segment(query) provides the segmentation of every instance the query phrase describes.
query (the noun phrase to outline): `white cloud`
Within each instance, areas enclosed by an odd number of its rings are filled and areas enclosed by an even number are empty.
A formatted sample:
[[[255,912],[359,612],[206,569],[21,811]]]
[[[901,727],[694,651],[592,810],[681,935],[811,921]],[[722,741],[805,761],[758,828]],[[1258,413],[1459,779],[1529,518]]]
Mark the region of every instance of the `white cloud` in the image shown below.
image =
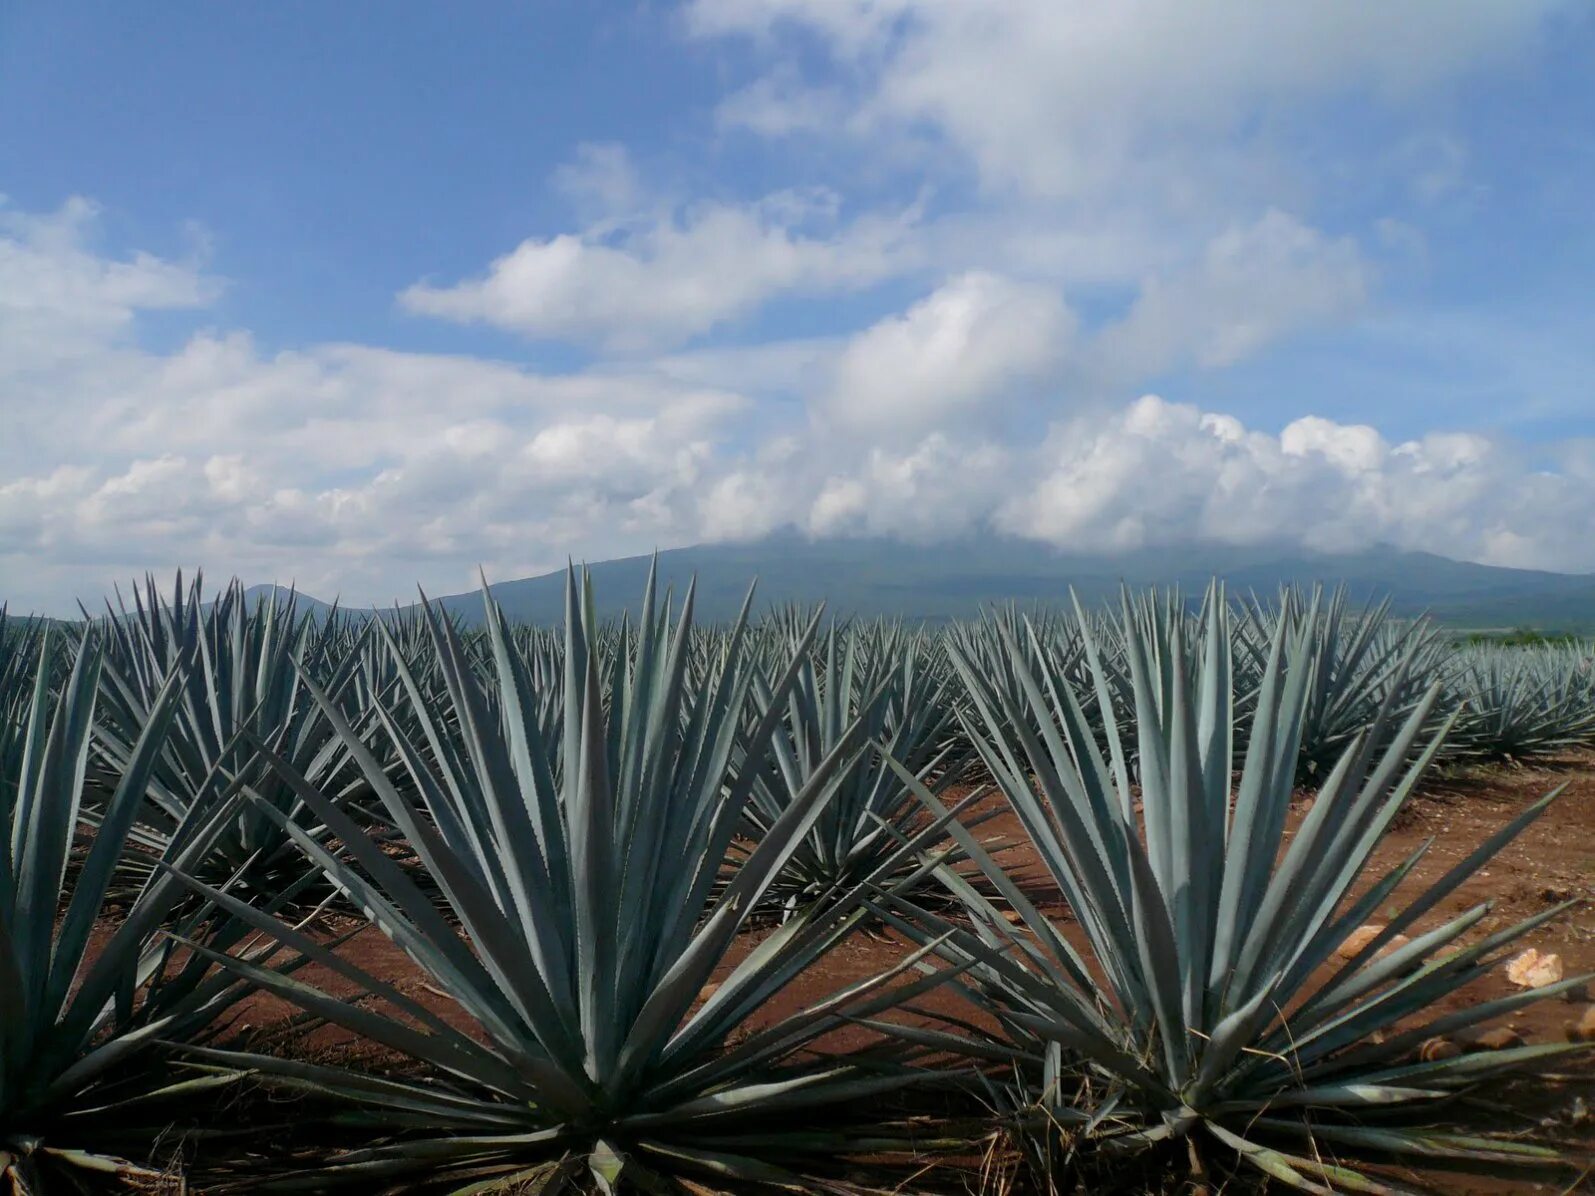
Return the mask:
[[[794,527],[812,536],[887,535],[928,542],[974,529],[986,523],[1019,470],[1028,469],[1029,453],[982,437],[951,435],[937,431],[899,447],[876,445],[862,440],[836,441],[825,436],[783,437],[764,444],[745,459],[721,461],[722,473],[704,488],[699,517],[700,538],[708,540],[754,539],[782,527]]]
[[[56,212],[36,216],[8,208],[0,195],[0,353],[14,370],[29,365],[41,368],[84,347],[118,341],[126,335],[137,311],[199,308],[219,295],[220,282],[203,274],[199,262],[169,262],[141,252],[122,260],[96,254],[88,243],[100,210],[84,197],[69,198]]]
[[[614,217],[629,214],[645,206],[645,193],[639,176],[626,148],[618,143],[584,143],[577,148],[575,159],[559,167],[553,174],[552,185],[574,203],[579,211],[599,217]]]
[[[846,97],[838,88],[815,86],[804,81],[796,71],[784,64],[726,99],[717,107],[716,117],[722,127],[744,129],[763,137],[782,138],[798,133],[812,133],[845,128],[854,120]]]
[[[21,435],[0,437],[0,573],[13,603],[64,612],[133,573],[203,563],[214,574],[298,582],[310,592],[362,602],[406,596],[417,579],[435,593],[470,587],[478,562],[502,579],[558,567],[567,554],[592,559],[715,538],[747,538],[788,525],[819,535],[877,533],[928,539],[990,526],[1069,546],[1113,547],[1197,538],[1354,547],[1377,539],[1500,563],[1595,569],[1588,512],[1595,507],[1595,453],[1574,449],[1554,468],[1528,461],[1508,443],[1443,431],[1395,444],[1372,428],[1303,415],[1272,435],[1222,415],[1148,397],[1126,407],[1087,405],[1063,387],[1107,351],[1220,363],[1313,320],[1334,318],[1359,297],[1364,271],[1354,249],[1275,213],[1220,236],[1183,269],[1156,280],[1107,335],[1079,329],[1056,284],[986,271],[956,272],[916,301],[848,336],[706,349],[546,375],[513,363],[332,343],[266,354],[246,332],[200,332],[167,353],[140,348],[134,334],[141,311],[203,305],[216,287],[196,266],[144,256],[103,256],[88,247],[92,215],[63,217],[13,220],[0,233],[0,262],[8,263],[0,310],[0,344],[33,337],[31,356],[0,355],[0,409]]]
[[[1049,438],[1040,479],[1032,492],[1011,496],[998,513],[998,524],[1009,531],[1078,550],[1113,550],[1202,540],[1235,543],[1295,542],[1326,551],[1349,551],[1379,542],[1491,563],[1565,570],[1595,567],[1595,555],[1586,547],[1569,548],[1568,538],[1587,525],[1595,488],[1574,466],[1554,473],[1536,468],[1514,447],[1472,434],[1437,432],[1393,445],[1372,428],[1305,415],[1276,435],[1246,429],[1235,419],[1147,395],[1110,419],[1078,420],[1057,425]]]
[[[848,434],[864,433],[878,439],[899,440],[905,435],[948,426],[988,413],[993,403],[1011,399],[1045,377],[1069,352],[1075,321],[1055,290],[1041,286],[1021,284],[992,274],[971,272],[952,279],[899,316],[887,318],[857,335],[840,355],[833,384],[820,407],[828,425]]]
[[[726,43],[725,68],[743,80],[719,104],[720,125],[758,139],[765,154],[787,143],[792,159],[870,187],[925,187],[927,215],[913,230],[921,255],[935,274],[988,273],[1066,293],[1079,316],[1078,357],[1062,378],[1080,390],[1117,399],[1173,369],[1222,369],[1294,335],[1343,324],[1357,316],[1387,274],[1406,282],[1427,268],[1426,227],[1444,196],[1466,190],[1460,176],[1472,153],[1466,128],[1454,127],[1449,97],[1460,84],[1526,63],[1579,8],[1574,0],[1416,0],[1409,4],[1256,4],[1227,0],[1195,7],[1172,0],[1106,5],[1080,0],[693,0],[684,25],[699,41]],[[1370,131],[1349,148],[1323,127],[1343,119]]]
[[[126,326],[135,310],[197,307],[215,298],[219,288],[214,280],[204,278],[193,263],[173,263],[139,251],[126,260],[107,259],[94,253],[86,243],[99,215],[98,205],[81,197],[72,197],[55,213],[32,215],[5,208],[0,199],[0,283],[0,303],[11,313],[45,311],[62,320],[119,329]]]
[[[616,229],[602,224],[585,233],[528,239],[492,264],[485,275],[446,287],[419,282],[401,293],[400,303],[411,312],[462,322],[483,322],[536,338],[566,339],[626,352],[670,346],[749,314],[774,297],[791,293],[814,295],[861,289],[897,274],[917,261],[917,249],[910,235],[917,218],[913,210],[841,221],[837,195],[819,188],[775,193],[753,204],[706,202]]]
[[[784,25],[809,25],[823,32],[844,53],[852,57],[879,46],[898,19],[915,8],[912,0],[692,0],[686,12],[688,26],[701,36],[722,36],[738,32],[768,38]]]
[[[255,580],[296,578],[311,591],[385,598],[404,594],[417,577],[440,589],[466,588],[478,560],[497,567],[499,577],[551,566],[597,542],[638,550],[678,540],[692,524],[700,484],[724,435],[744,413],[746,401],[735,393],[646,369],[543,375],[509,363],[332,344],[265,355],[246,333],[199,333],[167,354],[139,349],[129,332],[141,311],[202,303],[214,288],[188,267],[143,256],[121,261],[99,257],[85,246],[93,215],[81,210],[68,222],[14,222],[0,233],[0,260],[7,270],[0,309],[0,343],[25,333],[38,341],[31,357],[0,355],[0,411],[21,436],[0,435],[0,567],[12,602],[66,611],[74,593],[93,601],[118,576],[199,562]]]
[[[620,143],[583,143],[548,182],[573,213],[568,231],[539,230],[465,279],[419,281],[398,298],[408,312],[576,344],[597,360],[556,373],[514,362],[318,341],[268,351],[245,329],[203,328],[220,289],[202,246],[179,258],[101,249],[95,204],[76,198],[43,215],[0,209],[0,596],[61,610],[131,572],[193,563],[365,600],[471,586],[478,561],[502,579],[590,558],[794,526],[815,534],[886,533],[925,538],[992,525],[1062,545],[1112,547],[1201,538],[1353,548],[1377,539],[1500,563],[1595,569],[1595,449],[1569,444],[1546,463],[1507,441],[1440,429],[1405,440],[1303,408],[1286,386],[1260,423],[1135,394],[1155,383],[1177,399],[1183,371],[1224,369],[1292,337],[1358,320],[1394,273],[1379,321],[1356,324],[1368,353],[1343,363],[1357,394],[1401,392],[1406,427],[1464,423],[1462,393],[1548,426],[1581,416],[1582,330],[1550,299],[1508,327],[1492,305],[1400,311],[1458,242],[1446,225],[1489,207],[1493,145],[1473,143],[1446,93],[1525,54],[1578,0],[1434,0],[1253,3],[1241,0],[693,0],[684,24],[699,39],[739,39],[714,67],[739,80],[709,123],[672,123],[640,165]],[[141,316],[190,311],[201,330],[159,353],[139,343]],[[801,336],[769,339],[755,316],[784,327],[802,300]],[[662,194],[654,174],[710,184]]]
[[[465,395],[480,366],[465,362],[449,377],[446,362],[367,354],[307,354],[287,369],[257,357],[246,383],[188,394],[161,389],[162,368],[150,364],[135,387],[78,394],[89,412],[127,400],[159,417],[119,431],[112,445],[60,428],[48,446],[47,466],[0,486],[0,566],[14,600],[60,605],[64,591],[91,597],[118,576],[202,561],[214,571],[238,572],[252,579],[295,577],[313,592],[384,598],[404,593],[417,578],[438,589],[467,588],[476,562],[488,563],[500,577],[555,564],[594,545],[639,551],[680,540],[692,527],[698,492],[726,430],[744,408],[739,397],[640,377],[628,380],[541,377],[505,368],[499,392],[450,406],[436,403],[437,390],[414,384],[425,405],[385,388],[411,365],[429,382],[440,377],[446,393]],[[336,394],[341,411],[320,417],[301,398],[307,378],[312,393]],[[279,413],[270,423],[255,418],[233,399],[240,390]],[[163,450],[167,427],[196,428]]]
[[[1106,375],[1118,379],[1150,376],[1191,360],[1205,368],[1232,365],[1293,331],[1340,321],[1361,307],[1369,290],[1371,269],[1351,238],[1331,239],[1282,212],[1271,210],[1249,226],[1232,226],[1208,242],[1198,261],[1165,277],[1149,277],[1125,318],[1103,331],[1097,350]]]
[[[952,437],[935,431],[905,453],[873,446],[846,473],[830,472],[811,501],[799,524],[815,536],[861,534],[888,535],[928,542],[960,535],[985,522],[994,501],[1004,489],[1017,453],[991,442]]]
[[[688,27],[701,37],[752,35],[779,59],[782,33],[798,27],[819,35],[831,47],[838,73],[854,82],[859,132],[929,125],[969,156],[988,185],[1055,197],[1087,196],[1132,174],[1202,168],[1215,142],[1241,131],[1253,111],[1362,91],[1395,102],[1522,50],[1542,35],[1549,15],[1577,12],[1576,0],[1353,0],[1332,4],[1223,0],[1197,5],[1171,0],[1105,4],[1089,0],[847,0],[696,0],[689,11]],[[810,129],[811,93],[783,82],[777,73],[726,102],[731,114],[750,109],[766,132],[781,129],[780,98],[791,95],[791,128]]]

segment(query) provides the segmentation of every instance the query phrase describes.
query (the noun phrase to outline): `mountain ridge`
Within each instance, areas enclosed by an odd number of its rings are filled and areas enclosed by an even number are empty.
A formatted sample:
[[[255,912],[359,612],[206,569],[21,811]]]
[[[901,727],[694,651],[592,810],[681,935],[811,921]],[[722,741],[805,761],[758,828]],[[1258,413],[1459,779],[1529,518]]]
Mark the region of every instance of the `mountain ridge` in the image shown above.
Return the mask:
[[[1389,596],[1395,614],[1427,613],[1451,626],[1482,629],[1528,626],[1559,630],[1595,630],[1595,574],[1567,574],[1456,561],[1441,555],[1380,546],[1354,553],[1314,552],[1286,545],[1243,546],[1199,544],[1109,553],[1058,552],[1034,542],[994,537],[918,545],[885,538],[810,540],[791,532],[756,541],[700,545],[589,563],[600,609],[609,614],[635,606],[651,563],[657,561],[660,584],[681,593],[695,575],[698,618],[709,622],[734,617],[751,583],[757,578],[756,610],[787,603],[811,604],[823,600],[838,613],[938,621],[972,616],[993,603],[1067,603],[1070,587],[1089,605],[1117,595],[1120,584],[1173,586],[1199,593],[1215,575],[1224,579],[1232,593],[1270,595],[1282,584],[1345,583],[1354,601]],[[495,598],[513,620],[549,624],[564,618],[564,569],[540,575],[489,583]],[[440,606],[472,625],[483,618],[480,589],[435,598]],[[319,611],[328,604],[301,594]]]

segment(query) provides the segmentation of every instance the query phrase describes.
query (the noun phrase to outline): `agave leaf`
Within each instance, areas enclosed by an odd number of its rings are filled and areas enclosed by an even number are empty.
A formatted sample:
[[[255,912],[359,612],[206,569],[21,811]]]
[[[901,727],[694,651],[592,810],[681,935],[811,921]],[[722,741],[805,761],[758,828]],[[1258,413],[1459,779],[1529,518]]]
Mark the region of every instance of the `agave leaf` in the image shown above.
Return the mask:
[[[1351,896],[1384,834],[1441,747],[1445,730],[1426,632],[1378,630],[1384,607],[1370,608],[1356,623],[1340,593],[1299,610],[1293,593],[1247,653],[1258,669],[1244,695],[1251,721],[1239,785],[1230,793],[1238,691],[1233,683],[1229,608],[1215,586],[1194,616],[1182,601],[1122,595],[1116,623],[1099,632],[1081,615],[1084,664],[1106,725],[1092,729],[1037,633],[1022,643],[997,624],[1001,657],[953,642],[948,653],[970,697],[963,723],[1084,933],[1088,953],[1065,942],[964,830],[949,831],[1025,924],[1011,928],[965,879],[943,866],[934,872],[971,915],[966,927],[906,898],[891,901],[888,921],[961,970],[954,988],[990,1016],[1030,1067],[1017,1070],[1026,1100],[1038,1109],[1081,1099],[1091,1145],[1127,1150],[1202,1130],[1277,1180],[1311,1190],[1379,1188],[1360,1172],[1278,1151],[1248,1128],[1264,1111],[1311,1128],[1326,1116],[1415,1111],[1487,1075],[1536,1066],[1561,1054],[1557,1047],[1413,1070],[1370,1041],[1482,975],[1492,956],[1544,920],[1534,917],[1458,950],[1454,945],[1485,913],[1473,909],[1380,956],[1397,930],[1389,930],[1323,983],[1317,970],[1412,872],[1422,850]],[[1409,928],[1544,809],[1543,803],[1505,827],[1435,885],[1413,897],[1393,922]],[[1330,741],[1337,757],[1288,843],[1285,834],[1306,735],[1317,760]],[[985,1059],[993,1045],[985,1034],[969,1036],[969,1055]],[[1114,724],[1133,717],[1133,736]]]
[[[13,1152],[7,1165],[16,1184],[37,1186],[59,1172],[118,1170],[124,1149],[147,1150],[165,1128],[159,1116],[147,1113],[153,1099],[172,1090],[164,1062],[167,1040],[192,1041],[207,1036],[223,1011],[244,994],[234,979],[219,980],[201,961],[174,962],[167,934],[181,925],[206,942],[235,942],[240,932],[226,915],[209,903],[178,913],[185,889],[156,876],[140,887],[110,937],[91,955],[90,939],[180,705],[185,679],[176,672],[153,681],[155,701],[108,799],[79,869],[67,867],[82,822],[105,646],[91,627],[80,636],[59,693],[51,692],[48,656],[41,656],[18,752],[0,755],[4,853],[0,851],[0,1125]],[[210,850],[235,802],[213,775],[201,779],[206,792],[192,795],[193,813],[160,861],[172,867],[194,862]],[[52,652],[53,635],[46,633],[40,652]],[[128,1163],[126,1175],[148,1174]]]
[[[849,717],[796,796],[723,884],[730,845],[817,626],[817,615],[756,704],[751,659],[739,649],[740,624],[714,660],[688,668],[691,590],[675,628],[648,603],[635,629],[601,637],[589,581],[568,577],[562,732],[550,737],[524,661],[490,598],[485,647],[479,658],[435,608],[426,617],[440,684],[432,688],[401,668],[393,695],[427,711],[373,697],[364,730],[308,675],[300,679],[438,891],[422,891],[338,802],[267,745],[262,754],[326,834],[267,810],[308,862],[358,903],[440,991],[480,1019],[487,1043],[472,1042],[404,997],[402,989],[328,956],[299,932],[264,918],[247,919],[251,928],[324,963],[358,988],[349,1000],[236,957],[220,961],[238,976],[426,1065],[427,1072],[379,1085],[340,1069],[307,1070],[250,1055],[247,1065],[286,1084],[338,1095],[378,1122],[432,1129],[428,1137],[375,1144],[334,1158],[322,1175],[355,1183],[425,1159],[444,1173],[483,1183],[540,1166],[555,1144],[601,1160],[630,1159],[623,1176],[631,1183],[642,1131],[712,1171],[723,1150],[702,1152],[692,1144],[699,1123],[755,1140],[761,1119],[899,1087],[915,1078],[898,1044],[819,1071],[788,1058],[854,1014],[872,1017],[942,981],[939,970],[894,987],[896,968],[762,1029],[729,1050],[726,1039],[782,985],[841,941],[874,893],[859,882],[833,892],[825,907],[799,917],[732,971],[717,996],[692,1013],[703,984],[721,967],[732,938],[812,830],[864,743],[863,723]],[[376,730],[407,781],[411,797],[390,777],[369,736]],[[886,853],[895,867],[926,845],[912,839]],[[461,920],[459,937],[434,909],[438,899]],[[209,1052],[206,1066],[229,1066],[227,1052]]]

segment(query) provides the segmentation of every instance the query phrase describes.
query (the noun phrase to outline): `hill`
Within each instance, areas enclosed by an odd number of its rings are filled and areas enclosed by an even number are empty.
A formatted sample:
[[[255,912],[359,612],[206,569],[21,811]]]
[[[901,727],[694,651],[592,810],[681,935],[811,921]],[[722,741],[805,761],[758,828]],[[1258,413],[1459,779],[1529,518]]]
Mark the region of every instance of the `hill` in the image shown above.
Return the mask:
[[[1028,541],[991,537],[927,546],[873,538],[810,541],[791,533],[749,543],[705,545],[659,552],[660,581],[679,590],[696,574],[700,617],[709,621],[733,617],[753,579],[758,578],[757,606],[825,601],[838,612],[935,620],[972,616],[984,605],[1012,600],[1026,603],[1066,601],[1071,585],[1086,603],[1115,596],[1120,586],[1173,585],[1199,592],[1215,574],[1225,579],[1233,592],[1270,594],[1282,583],[1344,582],[1357,600],[1388,594],[1397,613],[1414,615],[1426,610],[1448,625],[1471,628],[1531,626],[1569,630],[1595,629],[1595,577],[1481,565],[1384,547],[1351,554],[1313,554],[1298,549],[1204,545],[1113,554],[1063,553]],[[493,583],[493,593],[511,619],[550,624],[563,618],[563,571],[536,577]],[[601,608],[613,613],[634,604],[641,594],[651,557],[639,556],[591,564]],[[441,598],[442,605],[474,623],[481,618],[481,594],[473,592]]]
[[[258,584],[247,587],[245,591],[245,601],[252,605],[275,594],[279,602],[285,602],[292,596],[298,611],[312,613],[318,618],[323,618],[332,612],[334,608],[333,604],[281,585],[265,584]]]

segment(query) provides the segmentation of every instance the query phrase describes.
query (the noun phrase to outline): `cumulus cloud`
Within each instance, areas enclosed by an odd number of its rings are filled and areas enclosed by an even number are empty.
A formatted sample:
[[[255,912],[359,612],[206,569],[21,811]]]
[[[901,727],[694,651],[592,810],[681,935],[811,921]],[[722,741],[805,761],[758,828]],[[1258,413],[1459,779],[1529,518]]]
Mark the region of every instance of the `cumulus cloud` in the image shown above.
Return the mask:
[[[246,329],[211,327],[222,286],[202,245],[175,257],[104,246],[95,203],[77,197],[42,215],[0,205],[0,598],[62,613],[132,572],[196,564],[362,602],[470,587],[478,562],[500,579],[648,548],[761,535],[789,525],[813,535],[889,534],[927,540],[982,528],[1072,548],[1118,548],[1196,539],[1354,548],[1379,540],[1497,563],[1595,570],[1595,446],[1568,443],[1535,458],[1507,439],[1445,429],[1440,398],[1408,404],[1409,438],[1302,408],[1287,391],[1252,423],[1178,402],[1188,371],[1221,371],[1302,333],[1358,322],[1388,276],[1442,251],[1435,215],[1473,203],[1486,156],[1432,114],[1442,87],[1520,55],[1578,0],[1354,0],[1333,4],[1053,0],[692,0],[682,11],[692,37],[737,40],[705,159],[683,164],[652,148],[646,162],[677,181],[721,167],[708,193],[663,194],[620,143],[582,143],[548,181],[572,213],[568,228],[537,228],[465,278],[420,280],[397,297],[403,312],[569,344],[562,368],[314,339],[269,350]],[[1329,165],[1304,155],[1302,131],[1346,97],[1375,114],[1379,143]],[[1556,330],[1511,355],[1525,363],[1499,386],[1532,408],[1548,361],[1565,378],[1588,372]],[[1493,310],[1459,325],[1426,310],[1426,352],[1467,373],[1477,358],[1454,349],[1500,340]],[[1386,358],[1421,338],[1409,311],[1378,321]],[[1360,180],[1355,201],[1324,202],[1325,179],[1336,170]],[[159,311],[164,349],[140,342],[141,321]],[[757,164],[758,190],[742,190],[729,162]],[[171,313],[193,317],[186,340]]]
[[[1133,174],[1170,167],[1199,168],[1219,138],[1237,133],[1253,111],[1360,91],[1394,101],[1521,51],[1543,35],[1548,17],[1577,11],[1577,0],[1357,0],[1334,4],[1286,3],[1259,6],[1243,0],[1225,0],[1194,6],[1175,0],[1106,5],[1088,0],[1014,0],[1000,5],[960,0],[696,0],[688,11],[688,27],[701,37],[752,36],[781,64],[780,35],[793,28],[817,35],[830,48],[839,74],[851,82],[856,131],[877,135],[884,127],[931,126],[972,161],[988,184],[1056,198],[1086,196]],[[765,132],[812,129],[813,92],[783,80],[779,64],[724,105],[728,119],[743,118]],[[781,97],[786,96],[792,115],[783,119]]]
[[[31,215],[7,206],[0,195],[0,352],[14,370],[26,364],[40,368],[86,347],[118,342],[126,336],[138,311],[200,308],[220,293],[220,281],[206,276],[199,261],[173,262],[140,252],[124,258],[109,258],[96,253],[90,241],[100,210],[86,198],[71,197],[55,212]]]
[[[972,272],[953,278],[900,315],[882,320],[853,338],[837,361],[834,381],[821,404],[826,423],[846,433],[863,433],[896,441],[904,435],[966,422],[970,416],[989,416],[992,400],[1014,397],[1045,377],[1068,353],[1076,321],[1053,288],[1016,282],[987,272]]]
[[[444,287],[420,282],[402,292],[399,302],[412,312],[460,322],[483,322],[532,337],[566,339],[626,352],[671,346],[752,312],[774,297],[794,293],[815,295],[861,289],[899,273],[916,261],[916,244],[910,235],[917,218],[914,210],[842,220],[839,196],[822,188],[777,193],[750,204],[704,202],[616,228],[603,223],[583,233],[529,239],[491,264],[484,275]]]
[[[1113,411],[1067,416],[1051,422],[1039,444],[933,432],[903,447],[783,444],[728,467],[703,488],[699,527],[705,538],[747,539],[787,525],[817,536],[877,534],[930,542],[987,528],[1073,551],[1121,551],[1168,544],[1300,545],[1325,552],[1354,551],[1378,543],[1497,564],[1568,571],[1595,569],[1587,533],[1595,498],[1595,450],[1572,448],[1553,468],[1533,462],[1518,446],[1474,434],[1439,432],[1393,443],[1374,428],[1306,415],[1274,434],[1247,427],[1234,417],[1148,395]]]
[[[551,567],[594,544],[640,551],[682,536],[720,442],[748,406],[742,395],[646,369],[544,375],[512,363],[332,344],[265,355],[248,334],[199,332],[168,353],[142,350],[127,332],[142,311],[203,303],[215,288],[187,266],[148,257],[102,258],[86,247],[92,216],[77,212],[61,236],[62,221],[10,225],[0,236],[0,262],[26,264],[7,273],[0,309],[0,343],[26,333],[40,340],[33,357],[0,355],[0,404],[8,434],[0,437],[0,571],[12,602],[63,611],[75,593],[91,600],[120,575],[199,562],[257,580],[296,578],[311,591],[385,599],[404,594],[418,577],[444,589],[466,588],[478,560],[512,575]]]
[[[1057,280],[1016,270],[961,269],[940,275],[881,315],[834,335],[602,360],[558,373],[518,363],[328,342],[268,353],[244,330],[201,331],[161,353],[139,345],[141,314],[191,308],[200,322],[220,288],[201,262],[97,251],[93,206],[77,202],[42,218],[9,213],[0,229],[0,345],[18,349],[0,354],[0,574],[15,605],[64,612],[133,572],[195,564],[363,602],[407,598],[416,579],[437,593],[470,587],[478,562],[500,579],[557,568],[568,554],[592,559],[709,539],[749,538],[789,525],[815,535],[890,534],[925,540],[990,528],[1074,548],[1113,548],[1197,539],[1352,548],[1377,540],[1504,564],[1595,569],[1588,512],[1595,507],[1595,450],[1569,445],[1560,460],[1537,463],[1506,441],[1444,430],[1397,442],[1373,428],[1300,413],[1276,435],[1229,416],[1151,397],[1123,405],[1130,382],[1183,361],[1219,368],[1301,328],[1341,318],[1361,304],[1372,273],[1355,245],[1274,210],[1220,231],[1175,267],[1151,274],[1115,316],[1080,317]],[[743,270],[764,281],[724,307],[712,265],[649,240],[701,236],[702,212],[633,227],[608,249],[644,273],[631,294],[594,296],[611,316],[570,315],[581,336],[617,336],[614,312],[636,303],[651,342],[675,340],[806,278],[856,279],[857,220],[805,239],[792,231],[828,205],[812,198],[763,206],[745,251],[757,258],[769,236],[789,247]],[[575,191],[618,207],[626,197],[601,153]],[[715,297],[690,314],[653,315],[660,294]],[[1072,389],[1080,377],[1115,378],[1112,400]]]
[[[985,524],[993,501],[1006,488],[1010,466],[1018,454],[1003,445],[977,439],[972,441],[934,431],[906,452],[873,446],[845,473],[831,472],[818,487],[799,524],[814,536],[862,534],[897,536],[925,542],[961,535]]]
[[[996,513],[997,524],[1007,531],[1082,550],[1118,550],[1172,542],[1299,543],[1325,551],[1347,551],[1380,542],[1486,562],[1557,569],[1589,568],[1595,561],[1588,549],[1568,546],[1568,534],[1587,522],[1595,490],[1571,460],[1564,471],[1536,468],[1514,447],[1474,434],[1437,432],[1399,443],[1388,442],[1376,429],[1305,415],[1274,434],[1248,429],[1233,418],[1146,395],[1110,419],[1066,421],[1051,430],[1034,490],[1009,498]]]
[[[1266,345],[1300,329],[1335,323],[1360,309],[1369,289],[1370,267],[1351,238],[1332,239],[1282,211],[1270,210],[1253,224],[1230,227],[1209,241],[1197,261],[1164,277],[1150,276],[1125,317],[1102,332],[1098,352],[1107,375],[1116,378],[1152,375],[1191,361],[1204,368],[1227,366],[1254,354]]]

